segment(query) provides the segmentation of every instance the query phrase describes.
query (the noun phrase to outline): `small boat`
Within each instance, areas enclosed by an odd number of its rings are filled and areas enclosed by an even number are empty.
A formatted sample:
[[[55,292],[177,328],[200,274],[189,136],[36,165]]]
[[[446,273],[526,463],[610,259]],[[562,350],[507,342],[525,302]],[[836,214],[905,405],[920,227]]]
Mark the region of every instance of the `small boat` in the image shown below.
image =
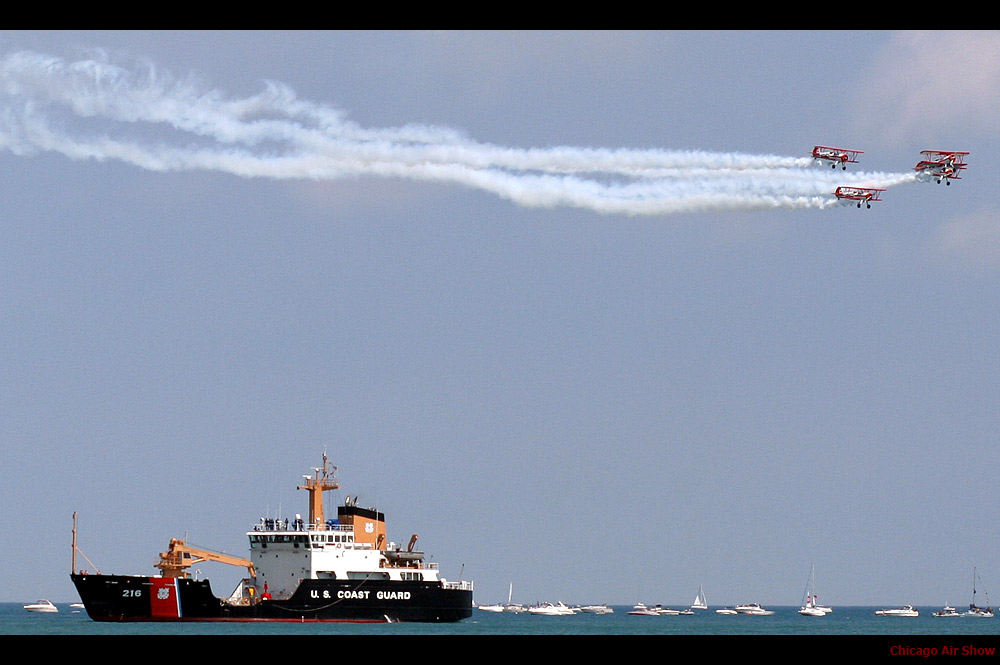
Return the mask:
[[[592,605],[584,606],[580,608],[583,613],[600,614],[610,614],[614,612],[612,608],[609,607],[605,604],[601,604],[599,605]]]
[[[758,616],[766,616],[773,615],[774,611],[764,609],[757,603],[751,603],[749,604],[739,605],[735,607],[737,613]]]
[[[574,609],[566,605],[561,600],[556,604],[545,602],[527,609],[529,613],[537,615],[550,616],[568,616],[576,613]]]
[[[954,607],[947,605],[941,610],[934,612],[931,616],[938,617],[962,617],[963,615],[957,611]]]
[[[44,599],[40,599],[32,603],[23,605],[24,609],[30,612],[43,613],[57,613],[58,609],[51,601]]]
[[[899,608],[894,608],[877,610],[875,614],[880,616],[903,617],[919,617],[919,612],[911,605],[905,605]]]
[[[734,608],[732,607],[725,607],[716,610],[716,614],[731,615],[736,615],[740,613]]]
[[[691,610],[698,609],[708,609],[707,599],[704,593],[702,586],[700,584],[699,590],[690,608]]]
[[[478,608],[479,610],[497,613],[500,613],[504,611],[504,605],[500,604],[492,604],[490,605],[479,605]]]
[[[818,604],[818,597],[815,593],[815,567],[813,564],[804,594],[803,603],[799,611],[799,613],[805,616],[822,617],[833,611],[831,607],[823,607]]]
[[[660,616],[660,613],[654,608],[650,608],[639,602],[632,610],[628,612],[629,615],[640,616]]]
[[[980,618],[992,618],[994,613],[991,607],[982,608],[977,606],[976,601],[976,596],[977,592],[976,587],[976,582],[979,578],[976,570],[974,567],[973,582],[973,590],[972,601],[969,606],[969,610],[965,614],[965,616]],[[987,603],[989,603],[988,592],[986,595],[987,599]]]
[[[501,613],[505,611],[505,604],[496,603],[498,604],[479,605],[478,608],[479,610],[496,613]],[[510,596],[512,592],[512,582],[511,584],[508,599],[508,605],[510,601]]]
[[[507,603],[503,605],[503,611],[509,613],[522,613],[528,611],[521,603],[512,603],[512,583],[510,583]]]

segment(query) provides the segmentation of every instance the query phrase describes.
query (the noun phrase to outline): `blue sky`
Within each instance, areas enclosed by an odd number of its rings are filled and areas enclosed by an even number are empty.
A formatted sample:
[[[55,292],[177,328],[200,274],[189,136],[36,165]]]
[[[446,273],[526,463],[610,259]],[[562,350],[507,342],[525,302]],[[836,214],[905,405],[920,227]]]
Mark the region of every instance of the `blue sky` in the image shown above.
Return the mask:
[[[0,600],[76,599],[69,579],[71,515],[79,513],[79,546],[102,572],[147,573],[172,537],[235,554],[246,551],[245,531],[264,514],[305,512],[305,495],[294,488],[327,451],[347,494],[386,513],[390,538],[405,543],[413,532],[447,577],[475,580],[477,601],[518,600],[686,604],[703,584],[711,603],[798,604],[812,563],[821,600],[833,604],[965,603],[974,565],[989,590],[1000,589],[991,477],[997,463],[1000,206],[996,195],[1000,89],[1000,32],[775,32],[56,32],[0,32],[0,191],[3,195],[0,439],[7,468],[0,492],[7,514]],[[751,182],[696,171],[693,156],[665,176],[560,171],[568,158],[653,157],[658,169],[677,154],[802,160],[817,143],[865,151],[847,173],[797,165]],[[871,210],[829,205],[830,195],[785,191],[803,179],[909,177],[922,149],[968,150],[970,167],[953,186],[896,181]],[[687,191],[726,182],[745,197],[692,205]],[[204,565],[218,595],[230,593],[241,571]],[[484,155],[543,159],[543,166],[469,165]],[[96,94],[80,64],[120,76]],[[339,138],[356,131],[351,152],[325,142],[319,116]],[[435,148],[395,163],[402,135],[407,147]],[[233,111],[253,98],[260,108],[240,119]]]

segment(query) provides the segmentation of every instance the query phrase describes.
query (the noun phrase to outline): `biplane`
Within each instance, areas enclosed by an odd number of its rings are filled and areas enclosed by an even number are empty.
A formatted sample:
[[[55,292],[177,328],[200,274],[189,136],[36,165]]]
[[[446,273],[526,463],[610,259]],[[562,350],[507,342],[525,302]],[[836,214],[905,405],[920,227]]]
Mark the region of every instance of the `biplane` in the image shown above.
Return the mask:
[[[872,201],[881,201],[881,194],[886,189],[874,188],[846,187],[838,187],[835,192],[836,197],[844,202],[856,201],[859,209],[864,202],[869,209]]]
[[[812,152],[812,157],[818,161],[830,161],[831,168],[835,168],[839,163],[844,171],[847,163],[858,163],[857,156],[864,153],[862,151],[822,146],[815,146]]]
[[[958,172],[967,168],[964,157],[970,153],[963,151],[946,151],[926,150],[921,152],[922,158],[913,169],[919,173],[934,179],[940,184],[943,179],[949,186],[951,179],[961,179]]]

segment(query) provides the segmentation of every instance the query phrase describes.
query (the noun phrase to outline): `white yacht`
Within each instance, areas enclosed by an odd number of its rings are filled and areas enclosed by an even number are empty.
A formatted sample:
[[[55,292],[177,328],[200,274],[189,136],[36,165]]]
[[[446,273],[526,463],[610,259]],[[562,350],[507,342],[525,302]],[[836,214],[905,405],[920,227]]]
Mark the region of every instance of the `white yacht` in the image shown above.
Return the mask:
[[[934,612],[931,616],[938,617],[947,617],[951,618],[958,617],[962,617],[963,615],[957,611],[953,606],[947,605],[941,610]]]
[[[660,616],[660,613],[654,608],[648,608],[644,603],[639,603],[627,614],[638,616]]]
[[[57,613],[58,609],[51,601],[44,599],[40,599],[32,603],[23,605],[24,609],[31,612],[44,613]]]
[[[905,605],[899,608],[894,608],[878,610],[874,613],[880,616],[903,617],[918,617],[920,612],[911,605]]]
[[[552,616],[568,616],[576,613],[574,609],[566,605],[561,600],[555,604],[547,602],[534,606],[528,609],[529,613],[537,615]]]
[[[479,605],[477,609],[484,611],[498,613],[504,612],[505,608],[503,604],[493,604],[489,605]]]
[[[584,606],[580,608],[582,612],[586,613],[599,614],[609,614],[614,613],[614,610],[605,604],[601,604],[599,605],[592,605]]]
[[[773,615],[774,611],[764,609],[760,604],[756,603],[749,603],[751,604],[737,605],[735,609],[737,613],[742,614],[760,616],[766,616]]]

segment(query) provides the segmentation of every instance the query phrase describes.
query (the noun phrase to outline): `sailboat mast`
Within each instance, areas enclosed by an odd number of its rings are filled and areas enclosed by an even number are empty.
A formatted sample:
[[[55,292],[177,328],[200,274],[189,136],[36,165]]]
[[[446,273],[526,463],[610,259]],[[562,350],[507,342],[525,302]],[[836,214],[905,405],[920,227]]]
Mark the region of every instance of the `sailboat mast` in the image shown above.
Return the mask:
[[[976,592],[977,594],[976,587],[977,569],[978,568],[974,567],[973,579],[972,584],[972,606],[974,606],[976,602]]]

